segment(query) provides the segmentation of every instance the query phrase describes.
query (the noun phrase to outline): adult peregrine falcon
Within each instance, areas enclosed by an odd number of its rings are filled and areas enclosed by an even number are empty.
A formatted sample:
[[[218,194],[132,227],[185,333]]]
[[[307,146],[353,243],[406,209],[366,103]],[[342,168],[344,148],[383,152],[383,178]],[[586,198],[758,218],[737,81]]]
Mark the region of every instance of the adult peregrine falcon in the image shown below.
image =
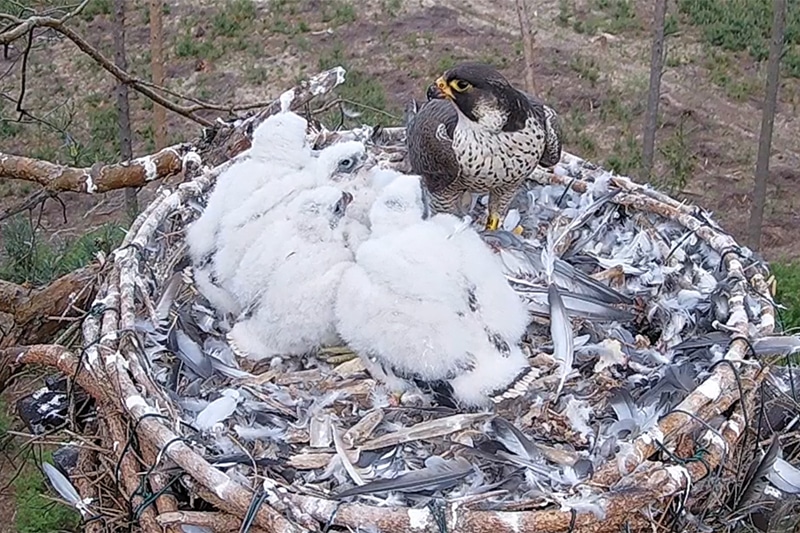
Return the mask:
[[[463,63],[445,72],[427,91],[428,101],[417,110],[413,109],[407,120],[407,137],[409,161],[413,172],[421,175],[430,194],[432,207],[439,212],[457,212],[464,192],[489,193],[489,213],[486,229],[497,229],[521,183],[531,174],[538,164],[549,167],[558,163],[561,155],[560,127],[557,114],[539,100],[516,89],[494,68],[481,63]]]

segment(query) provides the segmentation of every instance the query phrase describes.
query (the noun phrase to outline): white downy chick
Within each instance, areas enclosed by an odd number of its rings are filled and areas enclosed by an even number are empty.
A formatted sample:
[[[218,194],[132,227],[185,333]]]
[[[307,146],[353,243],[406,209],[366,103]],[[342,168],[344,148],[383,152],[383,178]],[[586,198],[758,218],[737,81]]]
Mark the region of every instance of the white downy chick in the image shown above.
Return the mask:
[[[340,223],[353,196],[333,186],[323,186],[302,192],[286,206],[284,219],[266,228],[263,237],[255,240],[243,261],[236,277],[238,284],[251,284],[250,293],[255,296],[246,317],[235,324],[228,336],[231,346],[238,354],[255,359],[262,359],[277,356],[302,355],[315,349],[338,341],[334,323],[334,306],[336,294],[344,270],[352,264],[353,254],[345,245]]]
[[[369,238],[370,230],[369,213],[380,191],[397,177],[405,175],[393,169],[387,169],[376,166],[372,166],[364,169],[351,179],[347,180],[339,180],[344,190],[351,193],[354,199],[348,208],[347,215],[343,226],[349,247],[354,251]]]
[[[335,176],[351,174],[358,171],[366,158],[366,149],[362,142],[349,141],[336,144],[315,153],[304,168],[267,183],[256,191],[236,209],[225,215],[221,222],[219,251],[214,259],[214,269],[219,285],[231,292],[240,309],[245,309],[252,301],[243,294],[249,294],[249,290],[242,292],[235,289],[234,285],[242,285],[234,279],[244,259],[245,254],[273,223],[288,218],[285,206],[302,192],[321,186],[332,183]]]
[[[199,218],[187,228],[186,241],[191,261],[194,267],[194,277],[199,289],[215,308],[222,312],[238,313],[238,306],[227,291],[220,286],[214,268],[214,257],[219,251],[221,223],[226,214],[239,207],[244,200],[265,183],[289,173],[296,172],[311,161],[311,151],[306,139],[307,120],[293,113],[280,113],[268,117],[255,129],[251,148],[239,156],[237,161],[218,177],[214,188],[210,194],[205,210]]]
[[[526,307],[506,282],[497,259],[473,230],[454,231],[463,225],[460,219],[451,215],[439,215],[423,221],[425,210],[419,178],[415,176],[398,176],[383,189],[370,212],[372,235],[356,252],[356,264],[347,269],[338,291],[336,307],[337,327],[341,338],[361,356],[368,368],[393,387],[417,385],[433,392],[441,403],[465,407],[486,407],[494,401],[522,395],[534,376],[520,343],[528,322]]]

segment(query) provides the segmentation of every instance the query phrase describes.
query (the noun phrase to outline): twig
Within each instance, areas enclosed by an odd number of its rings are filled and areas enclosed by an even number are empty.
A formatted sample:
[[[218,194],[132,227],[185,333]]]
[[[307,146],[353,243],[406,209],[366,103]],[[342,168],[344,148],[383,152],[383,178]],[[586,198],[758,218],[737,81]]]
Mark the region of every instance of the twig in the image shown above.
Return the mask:
[[[0,222],[1,222],[22,212],[31,209],[44,202],[50,197],[50,193],[46,189],[41,189],[29,195],[13,205],[0,211]]]

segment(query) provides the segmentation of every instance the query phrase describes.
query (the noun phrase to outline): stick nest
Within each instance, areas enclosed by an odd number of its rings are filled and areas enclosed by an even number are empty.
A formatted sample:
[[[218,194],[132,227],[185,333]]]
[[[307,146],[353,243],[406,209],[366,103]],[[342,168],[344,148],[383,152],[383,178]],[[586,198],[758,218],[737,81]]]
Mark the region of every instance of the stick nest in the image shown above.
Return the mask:
[[[720,287],[727,315],[719,319],[730,336],[714,359],[674,349],[680,338],[654,319],[640,321],[631,348],[648,349],[665,359],[646,368],[628,359],[622,343],[608,345],[618,357],[578,356],[562,394],[554,397],[560,371],[550,355],[548,319],[533,320],[529,341],[531,358],[542,374],[525,398],[500,402],[491,412],[466,413],[440,408],[399,407],[388,404],[358,359],[336,364],[313,355],[284,367],[262,367],[240,360],[240,368],[199,377],[165,356],[153,360],[141,323],[153,323],[165,283],[184,260],[183,229],[200,214],[204,199],[229,158],[246,147],[254,125],[280,107],[276,105],[229,127],[185,161],[187,179],[173,190],[163,189],[132,225],[121,247],[108,259],[92,310],[83,322],[83,350],[78,354],[50,346],[32,347],[19,353],[21,362],[54,364],[91,396],[97,416],[81,427],[95,445],[82,447],[72,479],[83,498],[90,498],[87,530],[117,530],[122,523],[136,523],[147,533],[196,525],[195,531],[422,531],[509,532],[691,531],[732,529],[739,519],[772,514],[785,500],[748,507],[746,467],[761,457],[759,448],[780,425],[763,423],[765,408],[795,409],[796,403],[774,384],[769,365],[753,357],[756,339],[774,334],[775,313],[765,264],[720,229],[706,213],[625,178],[614,176],[568,153],[552,174],[539,169],[527,186],[532,193],[577,198],[604,175],[610,186],[621,189],[611,202],[643,228],[667,224],[685,234],[686,253],[669,253],[665,262],[680,269],[703,256]],[[399,491],[340,497],[339,492],[354,488],[353,476],[367,480],[436,466],[429,457],[471,467],[442,490],[408,492]],[[404,169],[403,130],[363,128],[347,131],[318,130],[317,146],[357,137],[397,169]],[[621,428],[611,403],[632,376],[648,376],[636,385],[637,400],[651,392],[666,407]],[[341,82],[341,71],[334,68],[293,89],[293,108],[302,109]],[[236,413],[205,432],[195,428],[196,416],[208,403],[226,397],[225,389],[236,390]],[[653,391],[671,379],[664,367],[681,359],[692,362],[696,374],[666,388],[663,397]],[[173,312],[193,313],[201,299],[191,286],[185,286],[176,297]],[[524,453],[509,446],[510,424],[525,436]],[[575,336],[598,331],[590,321],[572,320]],[[705,324],[682,324],[694,339],[712,330]],[[200,331],[208,346],[223,346],[224,336]],[[632,306],[645,318],[648,301]],[[784,432],[784,451],[795,441]],[[253,437],[253,427],[273,429]],[[524,459],[535,463],[528,473]]]

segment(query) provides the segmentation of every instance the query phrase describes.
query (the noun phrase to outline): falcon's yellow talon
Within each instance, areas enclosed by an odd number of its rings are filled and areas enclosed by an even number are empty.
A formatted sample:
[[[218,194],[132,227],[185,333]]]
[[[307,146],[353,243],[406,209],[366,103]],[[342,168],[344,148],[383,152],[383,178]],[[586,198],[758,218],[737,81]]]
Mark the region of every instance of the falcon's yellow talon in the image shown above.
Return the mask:
[[[490,214],[488,218],[486,226],[486,230],[493,231],[497,231],[500,226],[500,217],[495,214]]]
[[[772,297],[775,297],[777,289],[777,281],[774,275],[771,275],[767,280],[766,282],[769,288],[770,293]]]
[[[520,236],[523,234],[524,229],[521,225],[517,225],[511,232],[517,235]]]

